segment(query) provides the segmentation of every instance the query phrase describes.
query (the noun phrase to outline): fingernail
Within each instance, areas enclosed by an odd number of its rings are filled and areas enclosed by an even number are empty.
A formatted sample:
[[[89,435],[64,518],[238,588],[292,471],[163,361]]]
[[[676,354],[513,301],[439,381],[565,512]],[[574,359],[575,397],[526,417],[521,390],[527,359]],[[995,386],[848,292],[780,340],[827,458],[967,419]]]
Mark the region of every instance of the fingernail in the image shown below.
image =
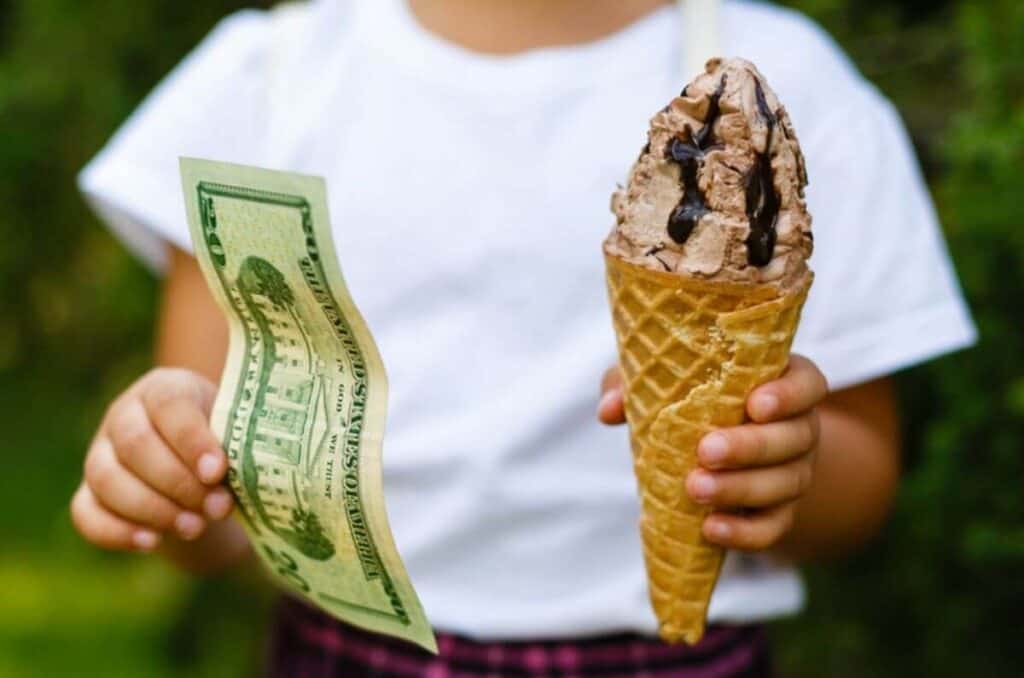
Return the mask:
[[[215,454],[206,454],[199,459],[198,466],[198,471],[200,479],[205,483],[215,483],[219,481],[221,472],[221,459],[219,455]]]
[[[190,512],[184,512],[179,514],[175,521],[175,527],[180,537],[186,540],[192,540],[198,537],[206,525],[204,521],[200,516]]]
[[[756,395],[753,402],[753,408],[756,414],[760,417],[767,417],[771,416],[778,410],[779,404],[779,400],[776,395],[769,393]]]
[[[602,413],[616,401],[621,397],[621,393],[617,390],[613,389],[606,392],[600,399],[597,412]]]
[[[689,485],[691,493],[697,502],[705,502],[711,498],[715,492],[717,484],[713,477],[705,473],[698,472],[690,475]]]
[[[204,510],[207,516],[214,520],[220,520],[228,516],[231,510],[233,501],[229,493],[224,490],[217,490],[207,495],[204,501]]]
[[[145,551],[152,551],[159,543],[160,539],[159,535],[154,532],[146,530],[142,530],[134,533],[132,540],[134,545],[138,550]]]
[[[711,537],[721,540],[728,539],[731,535],[731,527],[725,522],[714,520],[709,520],[706,524],[706,528]]]
[[[700,445],[700,455],[701,461],[707,465],[712,467],[720,465],[727,455],[729,446],[727,437],[719,433],[712,433],[704,437]]]

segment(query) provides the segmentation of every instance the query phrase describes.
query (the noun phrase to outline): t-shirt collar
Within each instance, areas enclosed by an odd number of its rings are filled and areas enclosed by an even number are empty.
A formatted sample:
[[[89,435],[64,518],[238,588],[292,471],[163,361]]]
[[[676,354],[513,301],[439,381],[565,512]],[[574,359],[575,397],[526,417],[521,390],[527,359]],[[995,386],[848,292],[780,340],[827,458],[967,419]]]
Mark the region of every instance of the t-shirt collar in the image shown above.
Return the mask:
[[[472,51],[455,44],[422,27],[406,0],[356,0],[359,5],[358,21],[368,22],[356,33],[368,41],[367,46],[421,77],[451,87],[495,94],[537,94],[558,89],[588,86],[598,81],[606,83],[620,80],[632,74],[650,73],[652,69],[678,68],[680,30],[676,11],[672,5],[666,5],[609,36],[581,45],[539,48],[512,55],[490,55]]]

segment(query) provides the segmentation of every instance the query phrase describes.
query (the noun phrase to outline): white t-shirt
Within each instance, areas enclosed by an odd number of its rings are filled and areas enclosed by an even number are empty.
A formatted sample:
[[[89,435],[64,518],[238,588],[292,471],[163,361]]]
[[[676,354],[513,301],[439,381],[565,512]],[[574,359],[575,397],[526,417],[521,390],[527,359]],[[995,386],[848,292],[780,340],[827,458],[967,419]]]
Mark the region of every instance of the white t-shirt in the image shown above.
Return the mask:
[[[654,630],[638,533],[638,506],[625,427],[605,428],[594,418],[600,375],[616,360],[600,246],[612,223],[608,198],[644,143],[648,118],[681,89],[680,18],[669,5],[608,38],[584,46],[536,50],[510,57],[485,56],[460,49],[427,32],[399,0],[318,0],[281,20],[253,10],[230,16],[164,81],[80,176],[81,188],[115,232],[154,268],[163,266],[166,242],[190,249],[176,160],[184,154],[326,176],[339,256],[352,294],[369,323],[390,374],[391,398],[384,458],[387,505],[396,540],[430,618],[438,628],[479,637],[511,638]],[[975,334],[946,253],[933,208],[898,115],[817,26],[789,10],[738,0],[723,4],[722,51],[754,61],[787,106],[806,151],[817,248],[812,263],[817,276],[794,349],[816,360],[834,388],[847,387],[972,343]],[[803,589],[796,571],[762,557],[730,555],[709,609],[712,621],[756,620],[792,613],[802,606]]]

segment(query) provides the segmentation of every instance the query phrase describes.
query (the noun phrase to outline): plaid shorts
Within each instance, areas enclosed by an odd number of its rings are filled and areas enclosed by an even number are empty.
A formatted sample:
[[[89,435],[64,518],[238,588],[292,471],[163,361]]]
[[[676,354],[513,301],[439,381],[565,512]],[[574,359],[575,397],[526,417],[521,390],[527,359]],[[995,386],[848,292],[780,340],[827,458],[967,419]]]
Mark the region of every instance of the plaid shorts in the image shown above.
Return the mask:
[[[267,667],[272,678],[494,678],[587,677],[628,678],[758,678],[772,676],[768,644],[764,630],[761,626],[711,626],[701,642],[694,646],[671,646],[652,638],[630,634],[609,635],[596,638],[515,642],[481,642],[450,634],[438,633],[439,655],[435,657],[410,644],[349,627],[297,601],[288,598],[280,603],[273,630]]]

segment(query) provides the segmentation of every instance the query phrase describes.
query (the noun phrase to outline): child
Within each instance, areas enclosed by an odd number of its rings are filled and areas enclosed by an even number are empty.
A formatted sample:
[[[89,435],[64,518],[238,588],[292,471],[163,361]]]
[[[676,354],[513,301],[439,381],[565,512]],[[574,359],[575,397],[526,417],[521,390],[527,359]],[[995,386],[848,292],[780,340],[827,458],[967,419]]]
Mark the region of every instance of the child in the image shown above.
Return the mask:
[[[722,51],[756,63],[786,104],[808,157],[817,277],[788,372],[751,394],[748,424],[706,436],[687,490],[716,511],[703,524],[708,539],[731,549],[710,610],[706,640],[692,648],[663,646],[655,637],[637,528],[638,512],[599,245],[609,226],[608,197],[644,141],[646,122],[694,74],[682,73],[679,16],[672,4],[657,0],[315,0],[285,13],[243,12],[226,19],[148,99],[81,176],[82,189],[110,226],[148,263],[166,274],[157,350],[160,366],[111,404],[89,451],[72,507],[76,528],[92,543],[116,550],[154,551],[193,571],[218,571],[250,557],[229,496],[221,486],[228,464],[207,421],[226,350],[226,328],[189,251],[176,159],[184,154],[290,170],[327,177],[339,256],[353,296],[374,332],[392,382],[384,472],[387,504],[397,543],[440,639],[440,657],[350,628],[288,598],[280,607],[268,670],[273,675],[763,675],[770,673],[762,622],[799,611],[805,594],[792,562],[839,553],[868,540],[884,520],[894,495],[900,462],[890,373],[974,341],[935,217],[897,113],[854,69],[827,36],[800,15],[762,3],[731,0],[722,4]]]

